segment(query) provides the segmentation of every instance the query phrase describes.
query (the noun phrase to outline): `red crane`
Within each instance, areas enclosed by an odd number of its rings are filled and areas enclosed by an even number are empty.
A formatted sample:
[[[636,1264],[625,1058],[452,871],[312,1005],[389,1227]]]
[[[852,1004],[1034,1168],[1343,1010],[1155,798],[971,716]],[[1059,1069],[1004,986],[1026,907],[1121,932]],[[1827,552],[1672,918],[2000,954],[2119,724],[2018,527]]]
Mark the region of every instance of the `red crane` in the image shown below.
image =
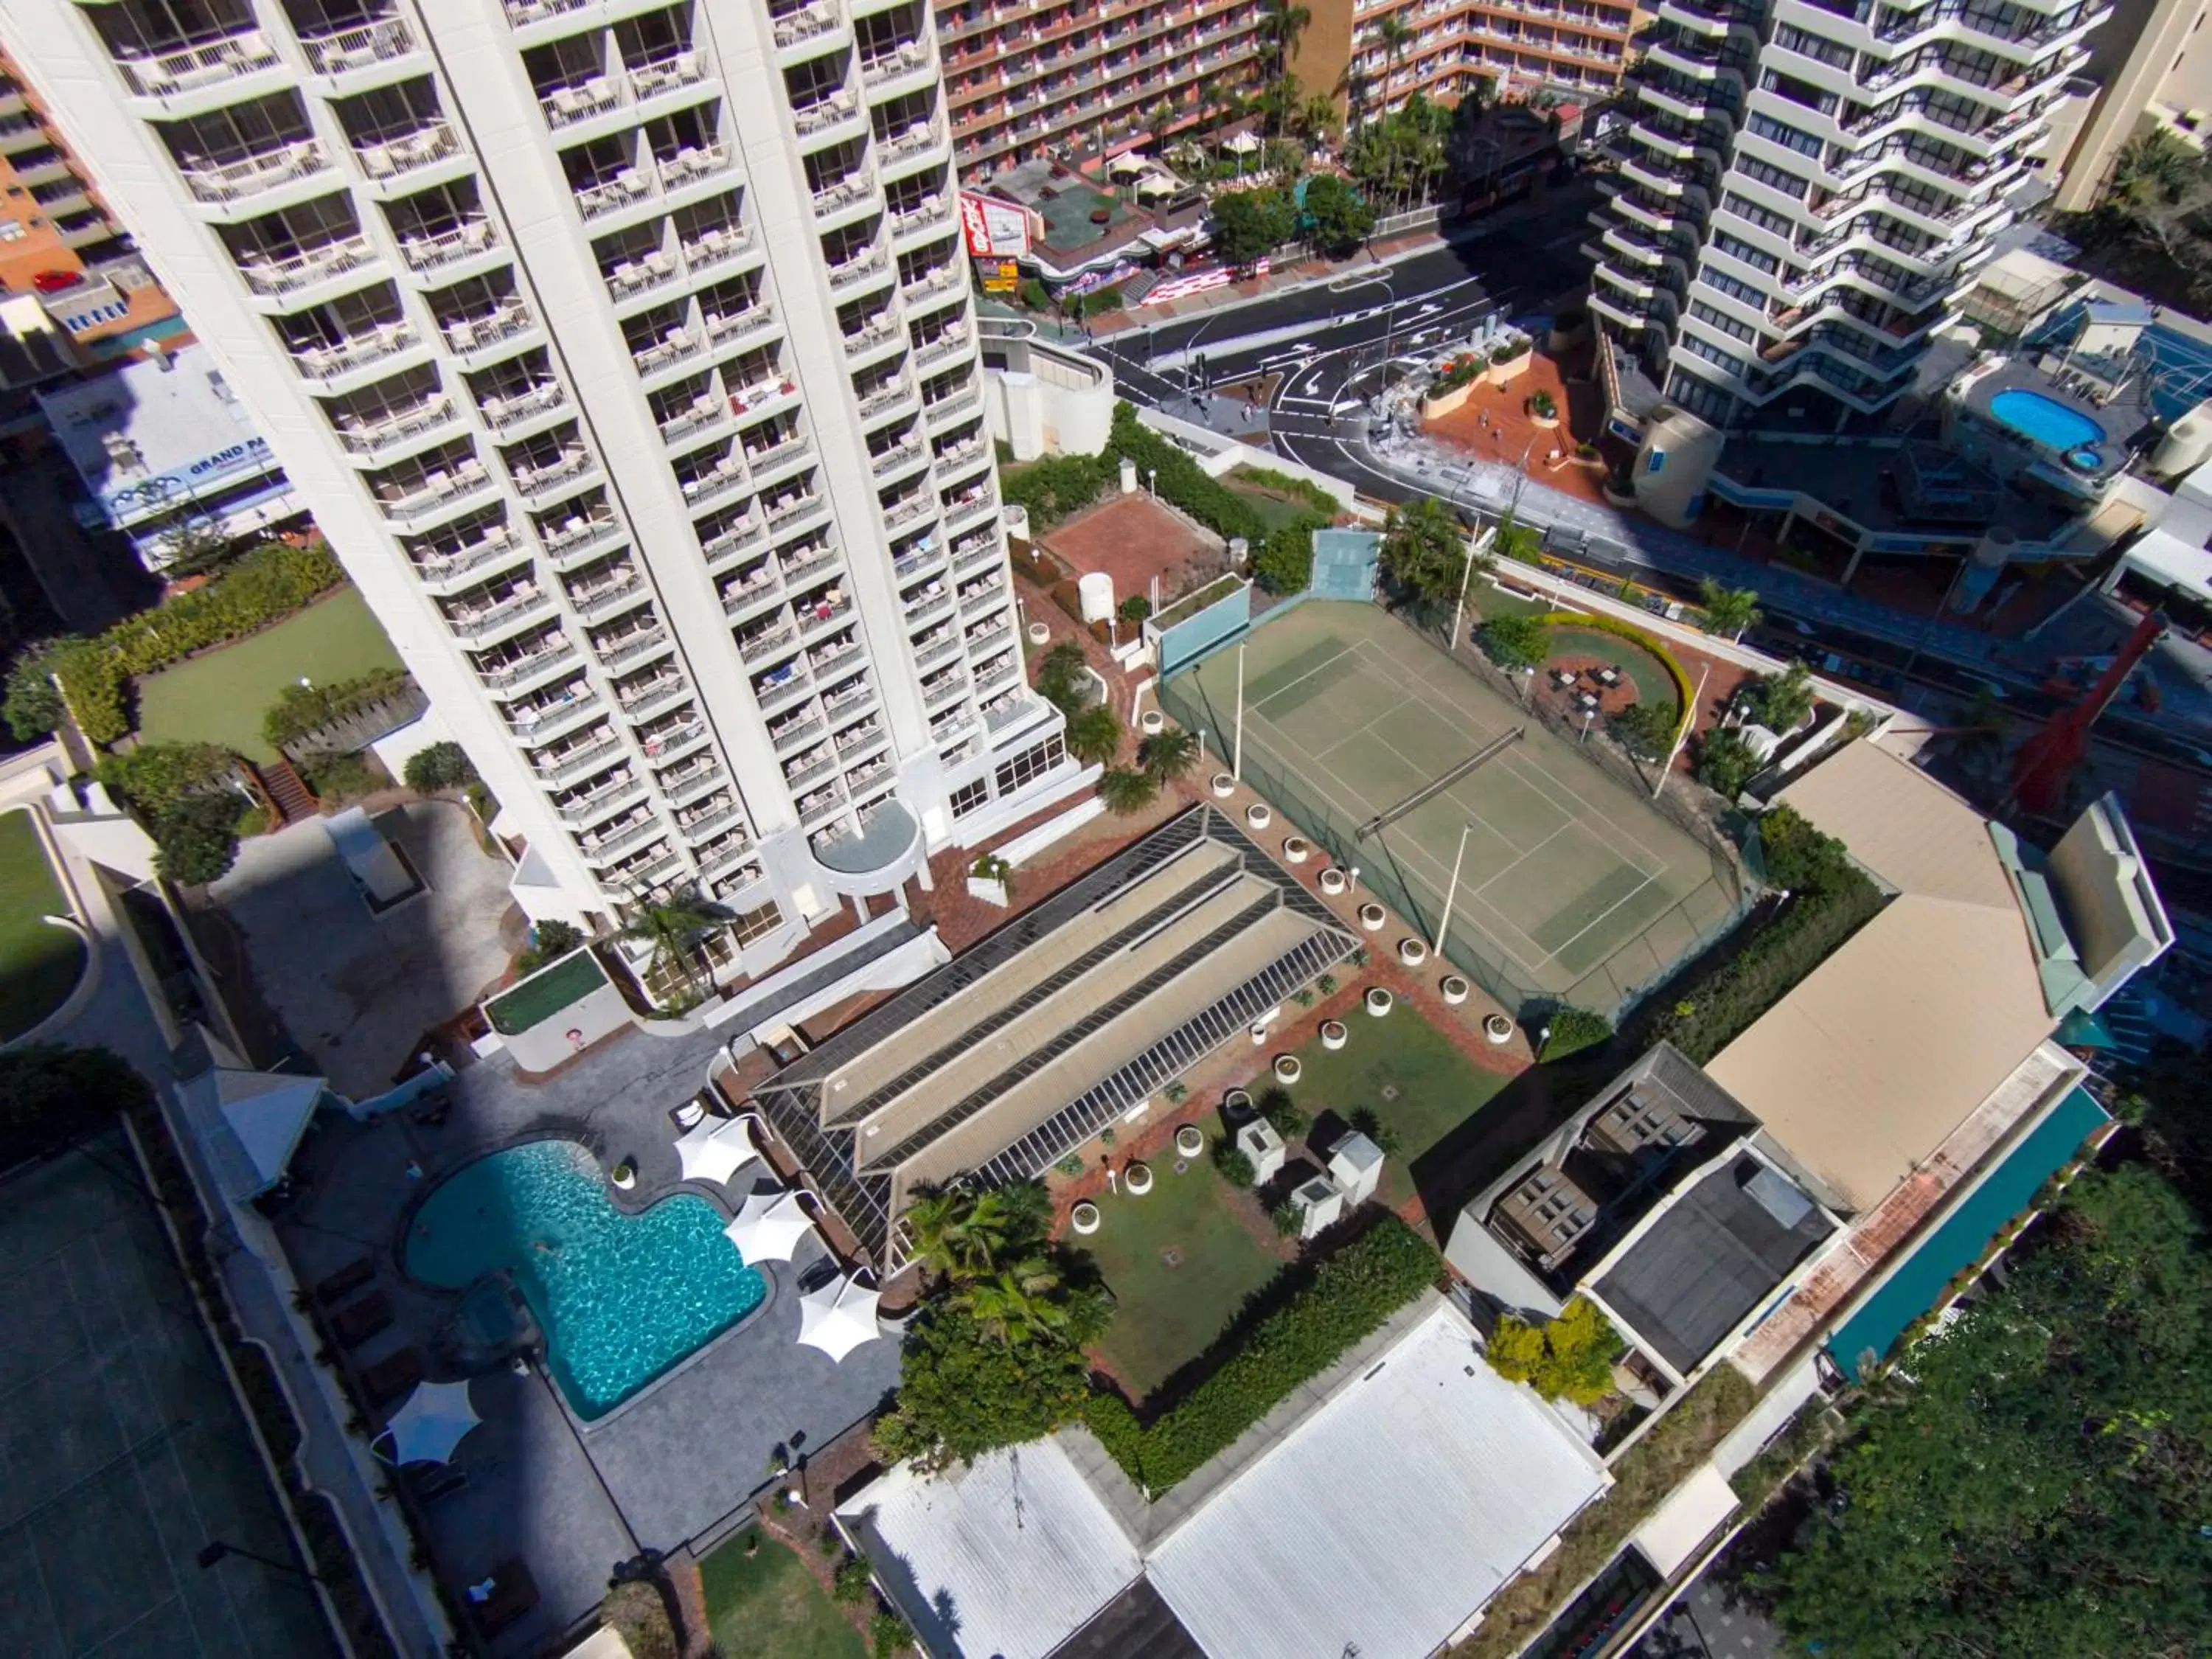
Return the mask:
[[[2140,662],[2166,630],[2168,623],[2161,611],[2146,613],[2097,681],[2075,703],[2057,712],[2015,751],[2010,800],[2038,816],[2053,814],[2063,807],[2066,781],[2083,757],[2091,729]]]

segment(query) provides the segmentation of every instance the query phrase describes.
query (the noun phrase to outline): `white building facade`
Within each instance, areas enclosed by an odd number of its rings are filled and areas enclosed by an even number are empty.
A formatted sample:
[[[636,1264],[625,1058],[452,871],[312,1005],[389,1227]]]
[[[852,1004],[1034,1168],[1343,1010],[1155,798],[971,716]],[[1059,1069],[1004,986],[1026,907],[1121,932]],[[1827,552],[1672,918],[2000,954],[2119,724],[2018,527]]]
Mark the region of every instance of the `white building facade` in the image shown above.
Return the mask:
[[[0,27],[185,309],[412,672],[527,842],[516,895],[532,916],[611,920],[644,896],[693,886],[735,909],[747,969],[789,954],[818,921],[927,877],[927,854],[1018,817],[1072,780],[1055,714],[1024,687],[932,21],[924,0],[0,0]]]
[[[1594,214],[1592,310],[1607,331],[1642,356],[1669,398],[1717,428],[1757,423],[1761,410],[1795,414],[1817,392],[1844,416],[1883,411],[1911,386],[1917,364],[2013,215],[2007,194],[2028,177],[2049,110],[2087,57],[2082,37],[2111,13],[2108,4],[1952,0],[1912,7],[1877,0],[1658,0],[1640,63],[1630,72],[1631,125],[1607,146],[1620,170],[1603,182],[1612,199]]]

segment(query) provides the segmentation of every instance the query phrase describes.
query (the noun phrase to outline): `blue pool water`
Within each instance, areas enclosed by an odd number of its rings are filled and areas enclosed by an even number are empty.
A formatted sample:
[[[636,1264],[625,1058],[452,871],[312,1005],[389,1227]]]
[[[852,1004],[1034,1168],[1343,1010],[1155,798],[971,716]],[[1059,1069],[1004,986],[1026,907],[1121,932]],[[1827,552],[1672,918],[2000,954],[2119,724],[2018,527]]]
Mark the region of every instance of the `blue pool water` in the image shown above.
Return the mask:
[[[496,1269],[510,1270],[546,1335],[550,1369],[579,1417],[599,1417],[759,1305],[767,1292],[764,1282],[722,1233],[723,1218],[712,1205],[693,1194],[671,1195],[635,1217],[615,1208],[596,1159],[575,1141],[550,1139],[528,1143],[477,1159],[440,1184],[417,1212],[406,1246],[407,1270],[426,1283],[460,1290]]]
[[[1997,392],[1990,399],[1990,412],[1997,422],[2048,449],[2057,451],[2092,448],[2104,439],[2103,430],[2096,421],[2041,393],[2021,387]]]

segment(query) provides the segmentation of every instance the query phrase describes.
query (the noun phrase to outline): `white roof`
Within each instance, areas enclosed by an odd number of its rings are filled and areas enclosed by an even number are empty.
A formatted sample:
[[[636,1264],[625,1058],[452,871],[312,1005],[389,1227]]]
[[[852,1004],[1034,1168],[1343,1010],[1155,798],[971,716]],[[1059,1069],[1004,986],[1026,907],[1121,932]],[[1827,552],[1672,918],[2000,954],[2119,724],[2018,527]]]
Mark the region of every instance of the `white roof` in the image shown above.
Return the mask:
[[[1055,1439],[989,1453],[964,1468],[928,1478],[902,1464],[838,1512],[853,1523],[930,1651],[942,1659],[1043,1659],[1136,1579],[1142,1567],[1136,1548]]]
[[[1728,1480],[1711,1462],[1704,1463],[1636,1529],[1630,1540],[1664,1577],[1671,1577],[1735,1511],[1739,1503]]]
[[[1358,1651],[1362,1659],[1424,1659],[1451,1636],[1607,1484],[1598,1459],[1534,1393],[1499,1378],[1476,1352],[1471,1326],[1442,1304],[1366,1372],[1241,1473],[1151,1551],[1150,1581],[1212,1659],[1267,1659]]]
[[[2212,556],[2201,540],[2193,541],[2166,526],[2175,515],[2169,514],[2167,520],[2148,531],[2124,551],[2121,561],[2127,568],[2156,585],[2185,590],[2203,603],[2212,599]]]
[[[680,1180],[726,1184],[735,1174],[760,1158],[744,1118],[703,1118],[673,1143],[680,1163]]]
[[[242,1201],[264,1193],[283,1177],[291,1157],[320,1102],[325,1087],[324,1079],[232,1068],[220,1065],[180,1087],[188,1115],[219,1186],[228,1198]]]
[[[38,394],[54,434],[92,495],[117,521],[129,521],[173,509],[174,502],[277,469],[273,455],[204,348],[196,345],[122,365],[111,373]],[[175,495],[168,508],[142,491],[151,478],[166,478]]]

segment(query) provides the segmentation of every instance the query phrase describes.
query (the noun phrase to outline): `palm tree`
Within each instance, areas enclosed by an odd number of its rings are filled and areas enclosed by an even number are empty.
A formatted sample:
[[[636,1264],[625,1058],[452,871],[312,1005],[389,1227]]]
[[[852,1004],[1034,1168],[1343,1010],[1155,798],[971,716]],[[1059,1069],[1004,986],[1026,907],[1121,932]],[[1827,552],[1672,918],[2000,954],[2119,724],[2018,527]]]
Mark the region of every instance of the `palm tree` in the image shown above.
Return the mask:
[[[1340,129],[1341,122],[1334,100],[1327,95],[1317,94],[1308,98],[1298,112],[1297,124],[1307,138],[1316,143],[1324,142]]]
[[[1187,775],[1199,764],[1200,750],[1196,734],[1186,728],[1170,728],[1143,738],[1139,746],[1138,759],[1144,774],[1162,786]]]
[[[1065,709],[1073,701],[1088,661],[1081,647],[1074,641],[1063,640],[1051,647],[1041,659],[1037,677],[1037,690],[1049,702]]]
[[[1755,590],[1727,588],[1712,577],[1702,579],[1699,592],[1704,615],[1699,624],[1705,632],[1716,635],[1726,635],[1733,641],[1740,640],[1743,633],[1763,620]]]
[[[697,957],[700,946],[735,920],[727,908],[705,899],[696,889],[684,889],[656,901],[641,895],[634,900],[635,917],[617,937],[647,944],[652,948],[647,969],[648,976],[660,975],[672,966],[695,995],[698,988]]]
[[[1073,714],[1068,720],[1064,744],[1069,754],[1087,764],[1108,764],[1118,755],[1123,728],[1110,708],[1103,704],[1092,704]]]
[[[1168,142],[1170,127],[1175,119],[1176,112],[1173,104],[1164,99],[1153,106],[1146,116],[1146,124],[1152,133],[1156,149],[1160,150],[1163,160]]]
[[[1386,54],[1383,101],[1386,110],[1390,100],[1389,82],[1394,78],[1401,57],[1414,38],[1415,30],[1399,13],[1391,13],[1378,20],[1374,27],[1374,39],[1384,47]]]
[[[905,1212],[913,1256],[931,1272],[948,1278],[963,1278],[992,1271],[994,1262],[1005,1254],[1016,1221],[1003,1198],[994,1191],[951,1189],[927,1194],[916,1200]]]
[[[1158,785],[1142,771],[1111,768],[1103,773],[1097,786],[1098,797],[1112,812],[1125,814],[1142,811],[1158,799]]]
[[[1290,60],[1295,53],[1300,38],[1313,20],[1310,8],[1293,0],[1262,0],[1260,34],[1272,50],[1273,82],[1279,87],[1288,82]],[[1285,112],[1279,104],[1277,137],[1282,136],[1281,118]]]

